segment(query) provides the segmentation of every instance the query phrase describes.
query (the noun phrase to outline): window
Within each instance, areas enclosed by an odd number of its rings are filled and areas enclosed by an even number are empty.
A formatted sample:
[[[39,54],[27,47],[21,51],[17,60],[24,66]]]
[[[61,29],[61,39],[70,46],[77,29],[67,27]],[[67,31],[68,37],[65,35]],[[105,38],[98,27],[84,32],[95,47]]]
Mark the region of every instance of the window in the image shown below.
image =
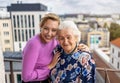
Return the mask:
[[[29,28],[29,38],[31,38],[31,30]]]
[[[13,15],[13,22],[15,29],[16,27],[16,22],[15,15]]]
[[[17,14],[17,19],[18,29],[20,27],[19,20],[19,16]]]
[[[21,15],[21,26],[23,29],[23,15]]]
[[[117,64],[117,68],[119,69],[119,61]]]
[[[7,83],[7,75],[5,73],[5,83]]]
[[[22,41],[24,41],[24,30],[22,30]]]
[[[114,48],[112,48],[112,53],[114,53]]]
[[[14,36],[16,42],[17,40],[17,33],[15,29],[14,31]]]
[[[21,83],[21,75],[19,74],[17,74],[17,83]]]
[[[21,48],[21,43],[19,43],[19,48]]]
[[[120,50],[118,53],[118,57],[120,58]]]
[[[11,80],[12,78],[10,73],[9,76],[10,82],[8,83],[11,83]]]
[[[10,40],[4,40],[5,44],[9,44],[10,42]]]
[[[112,63],[114,63],[114,58],[112,58]]]
[[[25,22],[25,27],[27,27],[27,18],[25,14],[24,17],[25,21],[24,19]]]
[[[25,33],[26,37],[26,41],[28,41],[28,33],[26,29]]]
[[[18,37],[19,41],[21,41],[21,37],[20,30],[18,30]]]
[[[9,32],[4,32],[4,36],[8,36],[9,34]]]
[[[33,30],[33,35],[35,35],[35,30]]]
[[[41,15],[39,15],[39,21],[41,21]]]
[[[29,29],[31,26],[31,22],[30,15],[28,15],[28,17]]]
[[[3,27],[8,27],[8,23],[3,23]]]
[[[33,28],[35,24],[34,23],[34,15],[32,15],[32,26]]]
[[[5,51],[10,51],[10,48],[5,48]]]

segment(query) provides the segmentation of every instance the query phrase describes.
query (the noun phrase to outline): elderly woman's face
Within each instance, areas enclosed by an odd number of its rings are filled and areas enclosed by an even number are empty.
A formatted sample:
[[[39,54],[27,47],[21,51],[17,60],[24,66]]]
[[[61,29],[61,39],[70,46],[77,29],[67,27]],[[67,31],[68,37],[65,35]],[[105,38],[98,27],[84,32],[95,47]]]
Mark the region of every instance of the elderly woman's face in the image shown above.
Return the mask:
[[[74,35],[72,30],[70,29],[65,29],[67,28],[60,30],[58,33],[58,39],[61,46],[67,54],[68,53],[69,53],[75,48],[76,44],[76,39]]]

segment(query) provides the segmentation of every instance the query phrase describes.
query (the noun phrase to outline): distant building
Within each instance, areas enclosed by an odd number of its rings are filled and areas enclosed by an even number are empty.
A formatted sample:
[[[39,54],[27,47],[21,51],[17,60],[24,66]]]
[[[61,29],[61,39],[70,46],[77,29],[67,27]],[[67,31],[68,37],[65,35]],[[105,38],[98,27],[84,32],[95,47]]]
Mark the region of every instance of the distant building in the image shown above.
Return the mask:
[[[110,62],[113,67],[120,70],[120,38],[118,38],[110,42]]]
[[[79,30],[81,31],[81,43],[82,43],[86,44],[87,40],[87,29],[90,27],[88,22],[84,21],[80,21],[76,22],[77,25]]]
[[[120,14],[112,14],[111,17],[115,20],[120,20]]]
[[[99,29],[94,29],[89,31],[88,34],[88,35],[87,39],[88,37],[87,42],[88,46],[92,49],[94,49],[100,47],[108,47],[109,45],[110,31],[109,33],[108,29],[104,28],[97,28]]]
[[[3,17],[5,18],[0,18],[0,33],[1,39],[0,37],[1,41],[0,39],[1,43],[2,49],[3,52],[8,51],[13,51],[13,36],[12,32],[11,19],[7,17]]]
[[[25,46],[27,41],[36,34],[39,33],[40,29],[39,26],[40,28],[39,24],[41,20],[41,18],[45,15],[43,14],[47,13],[47,7],[45,5],[38,3],[23,3],[22,2],[15,4],[11,4],[11,6],[8,6],[7,9],[10,14],[11,19],[12,23],[13,37],[14,45],[13,43],[14,49],[14,51],[22,51],[24,47]]]
[[[5,83],[5,72],[4,61],[3,52],[2,54],[1,43],[0,45],[0,83]]]
[[[6,18],[10,17],[10,15],[8,11],[7,13],[7,8],[5,7],[1,7],[0,5],[0,18],[4,18],[8,17]]]
[[[4,83],[12,83],[10,77],[11,79],[11,75],[10,75],[12,71],[13,73],[13,77],[12,78],[14,82],[15,83],[21,83],[21,74],[22,64],[21,60],[22,62],[22,53],[20,52],[3,52],[4,58],[5,63],[4,61],[5,65],[5,80],[6,82]],[[2,83],[1,80],[0,83]]]

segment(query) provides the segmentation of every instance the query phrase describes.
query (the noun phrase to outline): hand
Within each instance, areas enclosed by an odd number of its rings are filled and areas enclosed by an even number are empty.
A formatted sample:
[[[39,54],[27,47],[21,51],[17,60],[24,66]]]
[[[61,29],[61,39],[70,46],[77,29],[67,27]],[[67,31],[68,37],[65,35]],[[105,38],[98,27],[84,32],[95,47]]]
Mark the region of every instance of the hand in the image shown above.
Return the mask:
[[[82,66],[85,66],[87,64],[88,60],[87,61],[86,57],[83,57],[81,62]]]
[[[51,62],[48,66],[49,69],[51,69],[56,65],[60,58],[59,59],[60,53],[61,52],[56,52],[54,55],[54,56]]]
[[[83,44],[79,44],[78,46],[78,50],[89,52],[90,52],[90,50],[87,45]]]

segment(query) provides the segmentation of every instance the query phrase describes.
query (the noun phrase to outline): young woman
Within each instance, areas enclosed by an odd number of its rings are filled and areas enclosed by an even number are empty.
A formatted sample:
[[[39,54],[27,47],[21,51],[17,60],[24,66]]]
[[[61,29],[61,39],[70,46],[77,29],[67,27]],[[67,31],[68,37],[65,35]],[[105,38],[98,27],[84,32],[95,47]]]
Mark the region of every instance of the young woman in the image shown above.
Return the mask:
[[[48,83],[47,78],[48,80],[50,70],[49,68],[52,64],[53,62],[54,64],[57,59],[56,57],[56,59],[52,61],[53,57],[53,56],[52,52],[54,48],[55,48],[58,43],[55,38],[58,28],[59,24],[60,24],[60,20],[58,16],[56,14],[50,13],[48,14],[47,14],[43,17],[41,22],[40,25],[40,34],[36,35],[28,41],[23,51],[23,60],[22,64],[23,62],[22,73],[22,79],[24,82],[33,83],[41,82],[44,83]]]

